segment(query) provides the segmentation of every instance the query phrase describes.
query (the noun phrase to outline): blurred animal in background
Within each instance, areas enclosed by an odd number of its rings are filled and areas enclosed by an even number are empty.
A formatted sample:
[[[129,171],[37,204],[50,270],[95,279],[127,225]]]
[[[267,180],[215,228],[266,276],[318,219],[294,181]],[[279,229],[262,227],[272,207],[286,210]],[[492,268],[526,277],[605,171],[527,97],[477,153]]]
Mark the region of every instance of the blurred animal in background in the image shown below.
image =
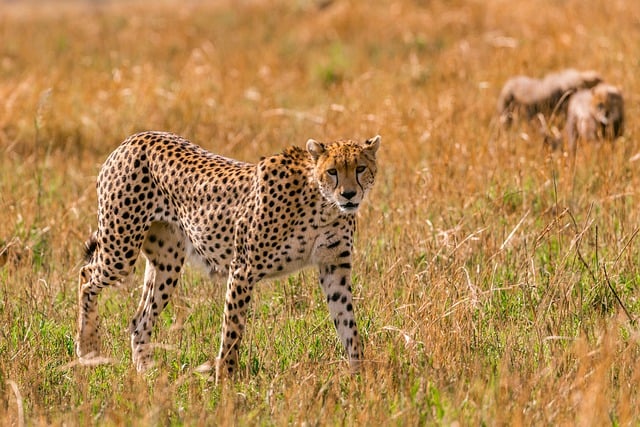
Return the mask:
[[[530,120],[539,114],[544,115],[549,122],[550,117],[556,113],[565,113],[567,101],[571,94],[580,89],[588,89],[603,81],[596,71],[580,71],[573,69],[566,69],[561,71],[548,74],[541,79],[520,75],[509,79],[503,87],[498,99],[497,110],[502,124],[509,127],[515,118]]]
[[[575,152],[578,141],[613,140],[624,133],[624,100],[621,90],[615,86],[605,83],[601,83],[590,89],[580,90],[571,97],[569,102],[565,132],[569,150]]]

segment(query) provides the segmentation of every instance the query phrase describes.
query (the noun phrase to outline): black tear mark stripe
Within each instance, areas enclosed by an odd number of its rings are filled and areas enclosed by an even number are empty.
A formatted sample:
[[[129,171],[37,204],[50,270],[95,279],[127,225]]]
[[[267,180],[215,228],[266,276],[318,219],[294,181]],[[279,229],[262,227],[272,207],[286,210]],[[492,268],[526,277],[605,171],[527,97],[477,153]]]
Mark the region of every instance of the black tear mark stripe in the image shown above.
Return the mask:
[[[358,185],[364,194],[365,191],[363,186],[360,181],[359,176],[358,172],[357,174],[356,172],[356,181]]]

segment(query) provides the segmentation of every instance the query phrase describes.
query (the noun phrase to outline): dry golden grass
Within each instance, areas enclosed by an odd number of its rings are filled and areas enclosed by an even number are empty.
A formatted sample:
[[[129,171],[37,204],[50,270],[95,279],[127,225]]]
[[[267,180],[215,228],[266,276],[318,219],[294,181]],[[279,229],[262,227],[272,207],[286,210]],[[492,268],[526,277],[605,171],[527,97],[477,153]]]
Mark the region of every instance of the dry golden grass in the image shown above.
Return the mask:
[[[176,2],[96,2],[4,3],[0,15],[0,414],[1,424],[289,424],[636,425],[640,420],[640,337],[634,320],[640,313],[639,227],[637,114],[640,2],[618,0],[513,2],[507,1],[335,1],[323,9],[312,1]],[[157,370],[139,376],[131,366],[126,328],[139,298],[140,271],[127,286],[106,290],[100,299],[107,363],[93,368],[74,365],[76,282],[83,241],[96,225],[95,175],[106,156],[127,134],[146,129],[172,130],[214,152],[248,161],[315,139],[383,137],[378,182],[359,218],[354,289],[367,360],[362,374],[351,378],[312,271],[258,288],[236,383],[217,389],[197,367],[216,356],[224,284],[212,284],[196,270],[187,270],[178,293],[158,323]],[[525,125],[505,132],[495,124],[495,100],[504,80],[515,74],[539,75],[564,67],[596,70],[627,93],[626,135],[614,145],[582,147],[576,159],[545,149],[538,134]]]

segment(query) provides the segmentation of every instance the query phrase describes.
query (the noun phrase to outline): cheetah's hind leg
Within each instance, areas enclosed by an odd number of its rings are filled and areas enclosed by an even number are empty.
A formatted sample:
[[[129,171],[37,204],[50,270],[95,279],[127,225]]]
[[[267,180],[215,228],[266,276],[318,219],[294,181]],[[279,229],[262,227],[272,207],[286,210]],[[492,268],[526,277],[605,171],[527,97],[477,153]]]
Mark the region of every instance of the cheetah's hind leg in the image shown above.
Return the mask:
[[[84,258],[86,263],[79,272],[78,295],[78,317],[76,343],[76,353],[82,362],[86,362],[100,355],[99,319],[97,305],[98,298],[102,289],[118,282],[121,278],[126,276],[128,270],[123,267],[119,270],[113,268],[113,264],[109,266],[101,260],[105,258],[96,232],[85,244],[85,251]]]
[[[114,231],[107,228],[100,228],[86,244],[85,259],[87,263],[80,271],[79,275],[78,296],[78,319],[76,343],[76,352],[81,362],[86,362],[100,354],[99,323],[97,304],[99,295],[104,288],[119,283],[129,275],[138,256],[144,233],[125,235],[121,234],[114,238]],[[117,249],[104,243],[118,239],[122,242],[128,239],[129,244],[121,244]]]
[[[158,316],[167,305],[171,295],[176,287],[185,258],[185,238],[183,234],[177,227],[164,223],[157,222],[152,224],[142,245],[142,252],[146,260],[146,265],[143,289],[138,308],[130,326],[132,355],[133,362],[138,372],[144,371],[150,368],[153,362],[153,347],[150,341],[154,325]]]
[[[91,284],[92,269],[90,265],[85,265],[80,271],[79,275],[78,292],[79,310],[76,343],[76,350],[77,356],[81,359],[90,359],[96,357],[100,354],[100,343],[98,327],[99,323],[97,307],[96,308],[97,292],[98,288]]]

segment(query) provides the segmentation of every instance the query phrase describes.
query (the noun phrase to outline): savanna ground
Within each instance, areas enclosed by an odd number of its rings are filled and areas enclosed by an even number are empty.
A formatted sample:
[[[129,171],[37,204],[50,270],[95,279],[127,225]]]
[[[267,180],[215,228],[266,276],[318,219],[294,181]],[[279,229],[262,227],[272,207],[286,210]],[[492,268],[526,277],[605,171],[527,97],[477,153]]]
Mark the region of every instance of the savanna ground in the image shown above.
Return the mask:
[[[311,1],[177,2],[9,2],[0,4],[0,423],[4,425],[39,424],[296,424],[627,425],[640,423],[640,335],[635,320],[640,314],[639,157],[637,95],[640,88],[640,2],[630,1],[360,1],[337,0],[327,5]],[[354,290],[367,361],[361,374],[351,377],[312,270],[257,288],[237,381],[218,388],[201,367],[217,355],[225,283],[212,283],[198,270],[189,268],[157,328],[156,368],[142,376],[131,365],[127,327],[139,298],[142,265],[127,284],[102,292],[100,306],[106,363],[93,367],[77,365],[74,354],[77,278],[84,241],[96,225],[95,178],[100,164],[126,135],[146,129],[172,130],[217,153],[251,162],[312,137],[322,140],[383,136],[378,180],[368,202],[360,211],[354,267]],[[495,102],[502,83],[513,74],[539,75],[569,66],[596,70],[626,91],[626,133],[617,143],[581,147],[575,160],[545,147],[536,131],[525,125],[504,132],[495,124]]]

